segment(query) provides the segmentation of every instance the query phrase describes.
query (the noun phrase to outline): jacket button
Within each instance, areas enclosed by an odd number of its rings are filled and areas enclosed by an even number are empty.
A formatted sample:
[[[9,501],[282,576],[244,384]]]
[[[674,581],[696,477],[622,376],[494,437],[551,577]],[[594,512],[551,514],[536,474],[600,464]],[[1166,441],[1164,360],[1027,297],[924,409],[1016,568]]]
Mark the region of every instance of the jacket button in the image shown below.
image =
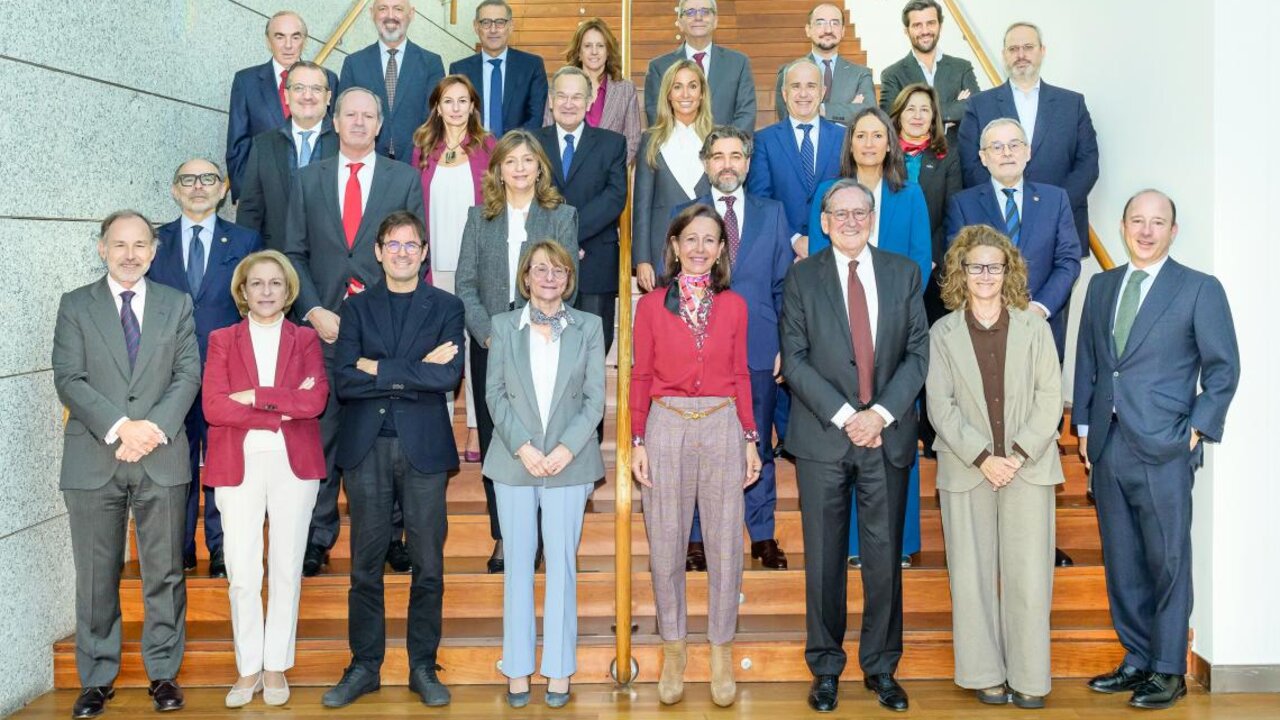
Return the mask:
[[[385,408],[380,408],[379,410],[379,414],[385,414],[386,410]]]
[[[1118,371],[1114,371],[1113,374],[1113,378],[1116,378],[1120,376],[1120,374]]]

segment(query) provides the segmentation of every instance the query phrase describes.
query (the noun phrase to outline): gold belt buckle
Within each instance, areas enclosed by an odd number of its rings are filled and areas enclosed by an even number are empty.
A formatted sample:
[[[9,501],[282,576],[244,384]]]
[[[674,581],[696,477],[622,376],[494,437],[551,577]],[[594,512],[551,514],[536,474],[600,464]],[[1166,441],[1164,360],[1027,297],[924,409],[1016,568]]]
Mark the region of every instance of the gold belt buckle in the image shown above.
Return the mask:
[[[680,412],[684,420],[700,420],[707,417],[708,413],[701,411],[691,411],[685,410]]]

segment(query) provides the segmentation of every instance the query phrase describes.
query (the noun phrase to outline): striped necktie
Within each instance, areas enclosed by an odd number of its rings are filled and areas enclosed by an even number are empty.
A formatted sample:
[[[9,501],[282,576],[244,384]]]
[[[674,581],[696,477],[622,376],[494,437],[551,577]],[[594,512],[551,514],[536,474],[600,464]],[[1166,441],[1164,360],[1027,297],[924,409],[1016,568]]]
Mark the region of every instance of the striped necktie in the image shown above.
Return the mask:
[[[1006,233],[1012,243],[1016,248],[1019,244],[1019,239],[1021,222],[1020,215],[1015,198],[1016,189],[1012,188],[1005,188],[1001,190],[1006,196],[1005,210],[1004,210]]]

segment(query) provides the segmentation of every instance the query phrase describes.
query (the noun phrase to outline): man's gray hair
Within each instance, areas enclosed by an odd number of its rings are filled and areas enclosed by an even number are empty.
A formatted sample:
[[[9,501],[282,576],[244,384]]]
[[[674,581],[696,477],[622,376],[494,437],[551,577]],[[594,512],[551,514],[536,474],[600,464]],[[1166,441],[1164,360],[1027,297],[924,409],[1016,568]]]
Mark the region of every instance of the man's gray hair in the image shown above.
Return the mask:
[[[146,217],[138,211],[131,209],[122,209],[114,212],[107,216],[100,224],[99,238],[99,242],[105,242],[107,234],[110,229],[117,221],[135,218],[145,223],[150,232],[152,246],[158,242],[158,236],[155,230],[155,225]]]
[[[806,56],[795,60],[787,64],[784,68],[782,76],[782,86],[785,91],[788,76],[793,69],[800,66],[805,65],[813,67],[818,74],[820,86],[825,87],[825,79],[821,68],[815,63],[811,57]]]
[[[748,159],[752,156],[754,144],[752,134],[732,125],[717,125],[711,130],[706,137],[699,153],[699,158],[704,161],[708,159],[715,143],[720,140],[729,139],[737,139],[742,143],[743,153]]]
[[[1017,128],[1023,142],[1027,143],[1027,135],[1022,125],[1017,119],[1004,117],[991,120],[983,129],[980,135],[980,146],[985,146],[988,133],[998,127],[1007,125]]]
[[[183,167],[189,163],[197,160],[206,162],[214,167],[220,179],[224,179],[226,175],[223,171],[221,165],[216,161],[200,156],[196,156],[183,161],[175,170],[173,174],[172,184],[177,184],[179,176]],[[133,212],[131,211],[121,211],[124,212]]]
[[[833,183],[824,194],[822,198],[821,208],[824,213],[829,211],[830,202],[834,195],[841,191],[852,188],[856,188],[862,191],[866,196],[870,206],[871,211],[875,211],[875,200],[873,192],[855,179],[851,178],[840,178]]]
[[[481,10],[487,7],[500,7],[504,9],[508,20],[511,20],[513,16],[513,10],[510,4],[505,0],[482,0],[476,7],[474,20],[479,22]]]
[[[576,76],[581,77],[589,93],[591,86],[591,80],[584,70],[576,66],[570,65],[566,65],[557,70],[552,76],[549,83],[549,89],[552,94],[559,78],[566,76]]]
[[[683,12],[687,0],[680,0],[676,8],[676,14],[679,15]],[[718,13],[717,0],[708,0],[712,11]]]
[[[1038,44],[1043,45],[1043,36],[1039,27],[1035,24],[1028,21],[1017,21],[1010,24],[1002,37],[1002,42],[1006,39],[1009,33],[1014,29],[1020,27],[1025,27],[1031,29],[1036,35]]]
[[[268,20],[263,34],[269,37],[271,24],[275,20],[282,17],[291,16],[296,18],[302,27],[304,39],[309,36],[308,30],[305,21],[298,12],[291,10],[281,10],[272,15]]]
[[[375,93],[365,88],[357,86],[347,88],[340,93],[334,103],[334,115],[335,119],[340,115],[344,99],[349,95],[355,93],[362,93],[367,95],[372,98],[377,109],[377,117],[380,124],[383,119],[383,114],[381,100]]]

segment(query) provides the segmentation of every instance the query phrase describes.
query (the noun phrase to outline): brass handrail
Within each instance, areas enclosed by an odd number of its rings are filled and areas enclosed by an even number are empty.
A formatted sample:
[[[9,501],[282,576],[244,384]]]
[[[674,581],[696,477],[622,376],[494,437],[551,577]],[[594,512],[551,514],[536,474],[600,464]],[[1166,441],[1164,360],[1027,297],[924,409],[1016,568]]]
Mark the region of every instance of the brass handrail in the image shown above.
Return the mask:
[[[328,57],[358,18],[360,14],[368,4],[369,0],[355,0],[336,30],[325,43],[314,59],[316,64],[323,64]]]
[[[983,69],[990,84],[994,87],[1002,84],[1003,80],[973,32],[956,0],[943,0],[960,31]],[[1091,224],[1088,229],[1089,246],[1102,270],[1109,270],[1115,267],[1115,263]]]

